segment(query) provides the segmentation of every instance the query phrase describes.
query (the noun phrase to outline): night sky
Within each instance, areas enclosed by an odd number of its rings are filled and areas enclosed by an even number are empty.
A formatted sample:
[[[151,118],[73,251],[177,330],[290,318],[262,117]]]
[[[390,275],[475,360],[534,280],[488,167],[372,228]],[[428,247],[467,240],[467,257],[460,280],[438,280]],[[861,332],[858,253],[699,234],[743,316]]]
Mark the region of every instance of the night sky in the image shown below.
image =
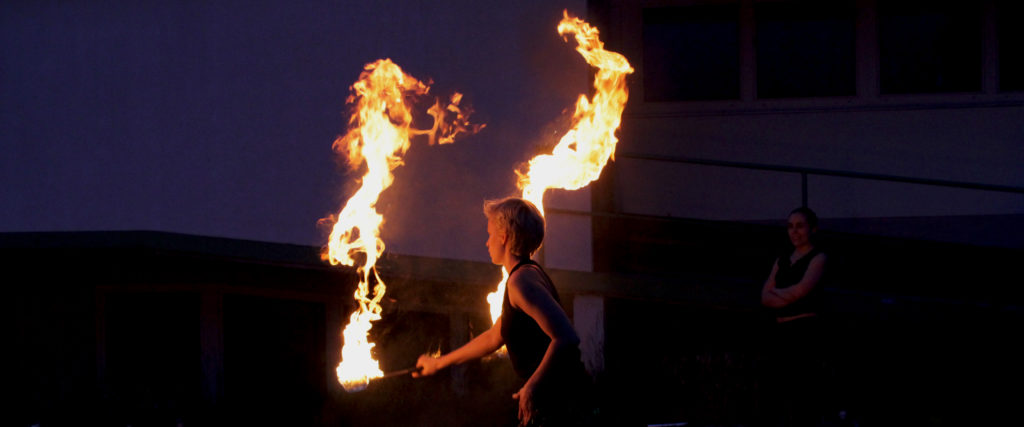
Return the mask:
[[[438,6],[426,1],[332,2],[231,1],[205,2],[59,2],[9,1],[0,6],[0,144],[0,231],[150,230],[318,246],[326,242],[327,228],[317,226],[318,220],[338,211],[356,185],[330,148],[335,138],[346,131],[348,90],[366,63],[389,57],[413,77],[434,82],[431,93],[442,97],[458,90],[476,112],[470,121],[488,125],[478,134],[444,146],[427,146],[425,140],[414,140],[394,183],[383,195],[378,209],[386,216],[383,235],[390,252],[484,261],[485,222],[479,209],[484,199],[516,194],[513,170],[563,134],[576,96],[587,91],[587,66],[569,44],[555,32],[563,9],[582,17],[585,2],[453,2]]]

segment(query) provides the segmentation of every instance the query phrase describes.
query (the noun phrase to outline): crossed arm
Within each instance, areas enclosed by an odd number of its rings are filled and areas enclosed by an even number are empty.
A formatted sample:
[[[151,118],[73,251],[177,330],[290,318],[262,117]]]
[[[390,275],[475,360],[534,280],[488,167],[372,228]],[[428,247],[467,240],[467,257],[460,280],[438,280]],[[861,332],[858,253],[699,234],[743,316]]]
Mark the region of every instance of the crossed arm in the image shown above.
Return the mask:
[[[806,271],[803,277],[799,282],[792,286],[780,289],[776,287],[775,277],[778,270],[778,262],[775,263],[771,272],[762,289],[761,296],[761,301],[762,305],[772,308],[782,308],[798,300],[806,295],[817,285],[821,278],[824,268],[824,264],[827,258],[825,254],[819,253],[812,258]]]

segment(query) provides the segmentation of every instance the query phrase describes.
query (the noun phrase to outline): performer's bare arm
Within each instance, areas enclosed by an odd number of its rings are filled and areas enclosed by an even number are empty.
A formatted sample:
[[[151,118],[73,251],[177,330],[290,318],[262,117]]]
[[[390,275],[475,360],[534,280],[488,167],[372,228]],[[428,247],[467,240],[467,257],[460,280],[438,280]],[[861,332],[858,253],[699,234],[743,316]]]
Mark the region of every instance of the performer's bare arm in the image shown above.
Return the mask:
[[[499,349],[504,344],[500,334],[501,322],[500,317],[493,326],[482,334],[474,338],[464,345],[453,351],[439,357],[428,355],[420,355],[416,365],[422,370],[412,373],[413,377],[418,377],[431,375],[442,369],[486,356]]]

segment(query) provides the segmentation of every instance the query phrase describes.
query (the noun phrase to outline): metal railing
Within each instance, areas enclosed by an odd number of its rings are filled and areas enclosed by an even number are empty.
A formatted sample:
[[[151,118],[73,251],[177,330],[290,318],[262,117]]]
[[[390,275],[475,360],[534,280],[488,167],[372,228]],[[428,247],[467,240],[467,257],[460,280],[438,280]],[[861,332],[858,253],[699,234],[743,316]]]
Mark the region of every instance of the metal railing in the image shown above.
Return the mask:
[[[893,175],[843,171],[815,168],[728,161],[678,156],[666,156],[632,153],[616,153],[617,158],[712,166],[793,173],[801,174],[801,198],[803,207],[808,205],[807,175],[828,176],[917,184],[946,187],[1019,194],[1024,194],[1024,187],[1020,187],[979,183],[959,181],[943,180]]]

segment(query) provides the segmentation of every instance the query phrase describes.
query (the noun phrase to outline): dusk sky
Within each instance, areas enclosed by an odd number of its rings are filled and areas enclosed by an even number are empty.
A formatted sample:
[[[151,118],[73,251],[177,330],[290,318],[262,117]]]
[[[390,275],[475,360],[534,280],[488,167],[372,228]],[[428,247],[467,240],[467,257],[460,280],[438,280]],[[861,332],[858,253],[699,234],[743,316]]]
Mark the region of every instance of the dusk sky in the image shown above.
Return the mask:
[[[335,138],[346,131],[349,89],[366,63],[389,57],[413,77],[434,82],[431,93],[443,97],[457,90],[475,111],[470,121],[487,124],[483,132],[444,146],[427,146],[424,140],[415,140],[392,187],[383,194],[379,208],[385,215],[384,237],[391,252],[484,261],[485,224],[480,209],[482,200],[515,194],[514,169],[561,136],[576,96],[587,91],[587,65],[555,29],[564,9],[580,17],[585,11],[585,2],[443,2],[443,7],[427,1],[331,2],[230,1],[226,2],[5,2],[0,8],[0,94],[0,182],[0,231],[151,230],[318,246],[325,242],[327,230],[316,225],[319,219],[336,212],[356,187],[330,148]]]

